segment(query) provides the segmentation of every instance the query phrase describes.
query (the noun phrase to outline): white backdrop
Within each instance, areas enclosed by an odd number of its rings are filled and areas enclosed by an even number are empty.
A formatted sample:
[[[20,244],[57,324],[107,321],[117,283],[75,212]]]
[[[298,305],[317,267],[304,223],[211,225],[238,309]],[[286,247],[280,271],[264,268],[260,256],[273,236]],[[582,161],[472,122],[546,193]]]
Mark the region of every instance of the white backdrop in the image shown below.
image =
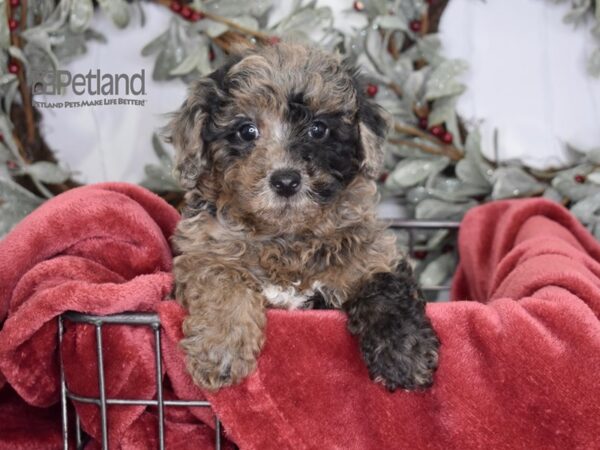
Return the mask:
[[[565,149],[567,142],[586,150],[600,145],[600,80],[590,78],[585,71],[585,61],[592,44],[587,26],[574,30],[561,22],[567,5],[556,5],[546,0],[451,0],[440,26],[446,55],[467,60],[471,67],[463,79],[469,88],[458,104],[460,114],[473,123],[481,123],[484,135],[485,152],[491,157],[494,153],[492,142],[494,128],[499,130],[498,153],[501,159],[520,157],[536,167],[561,164],[566,160]],[[56,152],[61,161],[78,172],[77,178],[87,183],[103,181],[142,181],[144,164],[157,160],[151,148],[151,134],[167,122],[165,114],[177,108],[185,96],[185,87],[181,81],[155,82],[151,79],[154,57],[141,57],[140,49],[165,29],[173,14],[164,7],[143,3],[147,22],[144,28],[134,25],[120,31],[101,16],[96,18],[93,27],[109,38],[107,44],[91,43],[87,54],[64,67],[73,72],[86,73],[100,69],[105,73],[137,73],[143,68],[146,72],[146,106],[105,106],[70,109],[43,109],[43,131],[48,143]],[[361,16],[347,10],[351,5],[351,0],[318,0],[333,7],[337,26],[346,30],[361,23]],[[35,100],[44,101],[40,95]]]

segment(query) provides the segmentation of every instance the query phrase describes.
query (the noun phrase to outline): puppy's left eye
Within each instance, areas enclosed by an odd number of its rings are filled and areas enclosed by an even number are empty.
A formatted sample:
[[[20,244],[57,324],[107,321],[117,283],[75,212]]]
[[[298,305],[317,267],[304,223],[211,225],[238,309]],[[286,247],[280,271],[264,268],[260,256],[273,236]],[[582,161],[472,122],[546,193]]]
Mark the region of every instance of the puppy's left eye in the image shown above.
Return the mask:
[[[259,137],[259,131],[256,125],[249,123],[245,123],[238,129],[237,133],[240,138],[245,141],[253,141]]]
[[[319,140],[326,138],[329,134],[329,129],[326,124],[320,121],[314,121],[310,126],[308,130],[308,134],[310,138],[314,139]]]

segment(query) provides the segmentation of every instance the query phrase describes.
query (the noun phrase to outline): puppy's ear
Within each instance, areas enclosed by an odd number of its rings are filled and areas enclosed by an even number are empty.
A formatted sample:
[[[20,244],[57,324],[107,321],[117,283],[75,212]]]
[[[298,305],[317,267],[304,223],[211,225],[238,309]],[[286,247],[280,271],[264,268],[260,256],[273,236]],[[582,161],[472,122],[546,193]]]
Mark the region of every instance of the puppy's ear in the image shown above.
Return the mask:
[[[390,115],[366,95],[366,84],[364,80],[355,68],[352,73],[357,96],[358,111],[357,114],[360,142],[362,148],[363,158],[361,169],[363,173],[368,177],[374,179],[378,177],[383,167],[384,153],[383,147],[386,135],[390,125],[391,119]]]
[[[166,140],[172,143],[175,149],[175,157],[174,176],[184,189],[191,189],[195,187],[199,178],[208,170],[208,160],[202,135],[204,126],[219,99],[219,90],[214,79],[206,77],[191,84],[187,97],[180,108],[175,112],[165,130]]]

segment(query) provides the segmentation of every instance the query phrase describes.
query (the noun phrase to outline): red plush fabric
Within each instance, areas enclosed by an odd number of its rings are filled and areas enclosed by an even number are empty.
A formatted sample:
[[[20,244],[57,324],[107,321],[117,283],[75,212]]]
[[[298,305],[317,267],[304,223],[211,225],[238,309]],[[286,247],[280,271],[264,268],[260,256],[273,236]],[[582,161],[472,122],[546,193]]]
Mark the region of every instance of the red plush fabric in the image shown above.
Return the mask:
[[[177,212],[160,198],[138,187],[124,184],[104,184],[72,190],[46,203],[21,222],[0,244],[0,322],[4,321],[0,336],[0,448],[15,449],[62,448],[59,396],[59,378],[57,344],[57,316],[67,310],[98,314],[108,314],[129,311],[156,311],[158,306],[170,293],[172,258],[168,241],[179,218]],[[145,327],[104,326],[103,337],[107,397],[154,399],[156,389],[152,331]],[[95,331],[92,326],[67,323],[62,350],[69,389],[77,394],[98,397]],[[156,411],[142,406],[109,407],[109,445],[111,449],[156,449]],[[194,449],[213,448],[213,420],[208,409],[168,408],[166,412],[166,441],[168,448]],[[76,403],[84,430],[94,438],[88,447],[97,449],[100,436],[99,410],[96,406]],[[165,398],[176,398],[166,381]],[[195,399],[203,399],[202,393],[198,391]],[[180,358],[179,351],[174,347],[173,352]]]
[[[428,305],[428,313],[442,341],[440,364],[433,388],[420,393],[399,391],[391,394],[370,381],[355,340],[346,332],[344,314],[333,311],[268,312],[267,339],[256,372],[240,385],[207,395],[223,422],[228,436],[243,449],[372,449],[389,448],[432,449],[600,448],[600,384],[597,380],[600,367],[600,246],[564,208],[543,199],[492,203],[470,211],[460,229],[461,262],[453,286],[453,298],[468,300]],[[176,212],[158,198],[135,186],[110,184],[75,189],[41,206],[0,243],[0,320],[5,319],[0,335],[0,384],[6,380],[0,395],[0,423],[11,425],[0,429],[0,448],[56,448],[59,435],[56,315],[66,310],[105,314],[130,310],[159,311],[163,327],[165,394],[172,398],[201,399],[205,397],[187,375],[178,346],[183,309],[167,298],[171,287],[169,237],[178,219]],[[155,394],[152,333],[146,328],[111,326],[103,330],[108,395],[147,399]],[[62,351],[70,388],[79,394],[98,396],[93,328],[68,323]],[[156,411],[142,407],[109,407],[110,448],[144,449],[156,446]],[[212,418],[206,409],[167,408],[167,448],[210,448],[212,444]],[[85,431],[99,439],[98,409],[94,406],[77,405]]]

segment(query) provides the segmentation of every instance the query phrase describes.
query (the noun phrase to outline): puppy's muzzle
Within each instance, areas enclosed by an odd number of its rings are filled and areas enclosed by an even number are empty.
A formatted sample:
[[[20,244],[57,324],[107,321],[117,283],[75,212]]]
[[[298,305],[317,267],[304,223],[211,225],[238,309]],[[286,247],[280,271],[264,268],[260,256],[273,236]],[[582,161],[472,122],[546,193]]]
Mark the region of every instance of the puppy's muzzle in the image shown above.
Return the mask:
[[[295,170],[276,170],[271,176],[269,181],[272,188],[278,195],[285,197],[291,197],[299,191],[301,186],[301,176],[299,172]]]

